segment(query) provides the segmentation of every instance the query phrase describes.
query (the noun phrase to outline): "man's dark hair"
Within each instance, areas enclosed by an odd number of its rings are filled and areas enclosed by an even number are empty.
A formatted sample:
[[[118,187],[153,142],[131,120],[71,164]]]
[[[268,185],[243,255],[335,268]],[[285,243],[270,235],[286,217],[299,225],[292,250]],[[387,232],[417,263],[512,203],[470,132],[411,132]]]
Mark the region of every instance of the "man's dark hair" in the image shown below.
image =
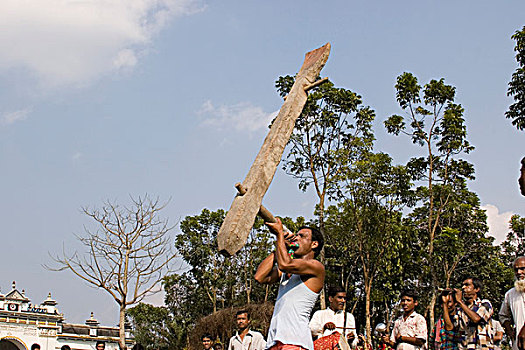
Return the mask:
[[[41,348],[39,344],[35,343],[34,342],[31,346],[31,350],[36,350]]]
[[[236,312],[236,317],[242,314],[246,314],[249,321],[251,319],[251,315],[250,314],[247,310],[243,309]]]
[[[105,348],[105,342],[104,341],[100,341],[100,340],[96,342],[96,347],[99,345],[103,345]]]
[[[137,342],[134,346],[133,344],[132,350],[145,350],[144,346],[142,344],[138,343]]]
[[[302,229],[309,229],[311,232],[311,242],[315,241],[319,242],[317,247],[313,249],[314,253],[314,257],[317,257],[320,253],[324,245],[324,239],[323,235],[320,230],[314,227],[308,226],[302,226],[296,231],[300,231]]]
[[[470,275],[466,275],[462,280],[462,282],[468,280],[468,279],[472,280],[472,283],[474,287],[475,288],[480,290],[477,293],[477,297],[481,297],[482,289],[483,285],[482,281],[478,278],[474,276]]]
[[[343,287],[339,286],[333,286],[328,289],[328,297],[334,297],[339,293],[346,293],[346,291]]]
[[[61,350],[71,350],[71,347],[68,345],[63,345],[61,348]]]
[[[209,340],[213,341],[215,340],[215,336],[214,338],[210,333],[204,333],[201,337],[201,341],[202,341],[206,338],[211,339]]]
[[[414,289],[407,289],[409,288],[405,289],[401,292],[400,298],[404,297],[404,296],[412,298],[415,301],[419,300],[418,299],[418,294],[416,290]]]

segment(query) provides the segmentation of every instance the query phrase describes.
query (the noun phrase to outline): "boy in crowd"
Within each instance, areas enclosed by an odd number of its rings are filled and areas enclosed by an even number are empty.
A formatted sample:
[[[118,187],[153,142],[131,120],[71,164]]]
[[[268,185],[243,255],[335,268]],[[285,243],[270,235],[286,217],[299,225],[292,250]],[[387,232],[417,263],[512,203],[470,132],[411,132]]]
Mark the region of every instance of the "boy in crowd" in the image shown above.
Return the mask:
[[[394,349],[399,350],[417,350],[422,349],[427,340],[427,330],[426,321],[424,317],[416,312],[415,309],[418,304],[418,296],[415,290],[407,289],[401,293],[401,306],[403,310],[403,315],[398,318],[395,322],[390,338],[386,334],[383,338],[383,342],[389,345]]]

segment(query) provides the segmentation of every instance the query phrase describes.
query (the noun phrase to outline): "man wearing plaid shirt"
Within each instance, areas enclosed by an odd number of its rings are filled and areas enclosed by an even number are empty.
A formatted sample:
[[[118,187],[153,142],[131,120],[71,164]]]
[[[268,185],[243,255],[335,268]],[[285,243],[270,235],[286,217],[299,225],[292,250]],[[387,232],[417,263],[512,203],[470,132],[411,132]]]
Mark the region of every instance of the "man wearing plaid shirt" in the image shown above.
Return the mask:
[[[493,347],[492,336],[491,322],[489,322],[493,313],[493,309],[491,303],[485,299],[481,300],[480,296],[482,285],[480,280],[474,277],[466,277],[463,282],[461,290],[455,288],[455,298],[458,304],[458,315],[457,324],[459,328],[462,340],[459,346],[460,350],[470,349],[483,350],[492,350]]]

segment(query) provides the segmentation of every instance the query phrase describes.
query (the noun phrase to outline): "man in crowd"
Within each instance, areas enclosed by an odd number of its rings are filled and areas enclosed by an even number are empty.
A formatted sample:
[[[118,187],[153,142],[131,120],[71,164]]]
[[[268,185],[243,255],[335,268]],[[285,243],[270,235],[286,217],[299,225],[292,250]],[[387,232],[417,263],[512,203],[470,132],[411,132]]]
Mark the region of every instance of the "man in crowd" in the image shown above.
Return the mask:
[[[514,287],[507,291],[499,313],[499,317],[506,334],[512,342],[513,350],[523,349],[525,345],[525,261],[525,257],[518,257],[513,264],[515,279]]]
[[[354,342],[357,343],[357,338],[355,321],[354,317],[351,313],[347,312],[345,318],[344,310],[346,299],[346,291],[341,287],[333,287],[328,289],[329,308],[316,311],[313,315],[309,325],[314,339],[322,337],[335,331],[345,335],[350,343]]]
[[[213,347],[215,339],[211,334],[207,333],[206,333],[201,336],[201,340],[202,344],[204,350],[209,350]]]
[[[394,349],[399,350],[418,350],[423,348],[427,340],[427,327],[425,318],[414,310],[418,304],[418,296],[415,290],[407,289],[401,293],[401,306],[403,310],[403,315],[398,318],[395,322],[390,338],[386,334],[383,338],[383,342],[389,345]]]
[[[236,313],[236,322],[238,330],[235,335],[230,339],[229,343],[228,350],[264,350],[266,343],[262,334],[256,331],[250,329],[251,324],[250,313],[246,310],[241,310]]]
[[[285,233],[281,222],[278,218],[276,223],[266,223],[272,233],[276,235],[276,250],[269,255],[259,266],[255,274],[255,279],[260,283],[273,283],[280,282],[277,298],[268,333],[267,348],[274,350],[313,349],[313,342],[308,324],[311,311],[324,284],[325,269],[322,263],[315,259],[323,248],[324,240],[320,231],[312,227],[301,227],[295,236],[286,235],[286,239],[291,240],[296,244],[293,260],[288,252],[285,240]]]
[[[491,303],[487,299],[480,300],[482,288],[482,284],[480,280],[474,277],[470,276],[463,279],[462,289],[455,289],[455,299],[458,304],[458,324],[462,339],[460,346],[460,350],[468,349],[487,350],[492,349],[493,345],[491,336],[492,332],[491,322],[490,322],[493,311]]]

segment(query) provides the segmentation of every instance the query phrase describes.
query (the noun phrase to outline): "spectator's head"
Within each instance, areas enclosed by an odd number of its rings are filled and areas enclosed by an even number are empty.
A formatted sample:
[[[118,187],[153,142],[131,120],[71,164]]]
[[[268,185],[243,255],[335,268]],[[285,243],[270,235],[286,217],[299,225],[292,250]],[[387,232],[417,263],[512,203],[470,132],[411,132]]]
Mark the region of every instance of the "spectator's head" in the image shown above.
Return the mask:
[[[137,342],[134,346],[133,344],[132,350],[145,350],[144,346],[142,344],[138,343]]]
[[[39,344],[37,343],[33,343],[31,346],[31,350],[40,350],[41,348]]]
[[[211,349],[215,340],[215,339],[211,334],[207,333],[206,333],[201,336],[201,338],[202,344],[204,349],[207,350]]]
[[[346,299],[346,293],[345,289],[339,286],[337,287],[332,287],[328,289],[328,296],[330,308],[334,311],[338,311],[343,310],[345,305]]]
[[[463,278],[462,287],[463,297],[467,300],[474,300],[481,297],[482,289],[482,282],[477,277],[471,276],[467,276]]]
[[[296,256],[302,256],[307,254],[311,249],[314,253],[314,257],[317,257],[320,253],[324,245],[324,238],[320,230],[314,227],[306,226],[301,226],[297,232],[297,237],[295,241],[299,243],[299,247],[296,251]]]
[[[519,257],[514,261],[513,266],[513,268],[516,280],[515,281],[515,287],[517,291],[521,292],[525,292],[525,257],[521,256],[523,257]]]
[[[61,350],[71,350],[70,346],[68,345],[63,345],[61,348]]]
[[[223,345],[220,343],[216,343],[213,347],[214,350],[223,350]]]
[[[415,308],[418,304],[418,296],[417,292],[413,289],[404,289],[401,294],[400,303],[403,310],[405,316],[407,316],[411,314],[415,309]]]
[[[236,323],[239,330],[242,331],[249,327],[250,325],[250,313],[246,310],[239,310],[236,314]]]
[[[105,342],[103,341],[97,341],[96,344],[96,350],[104,350],[105,348]]]

